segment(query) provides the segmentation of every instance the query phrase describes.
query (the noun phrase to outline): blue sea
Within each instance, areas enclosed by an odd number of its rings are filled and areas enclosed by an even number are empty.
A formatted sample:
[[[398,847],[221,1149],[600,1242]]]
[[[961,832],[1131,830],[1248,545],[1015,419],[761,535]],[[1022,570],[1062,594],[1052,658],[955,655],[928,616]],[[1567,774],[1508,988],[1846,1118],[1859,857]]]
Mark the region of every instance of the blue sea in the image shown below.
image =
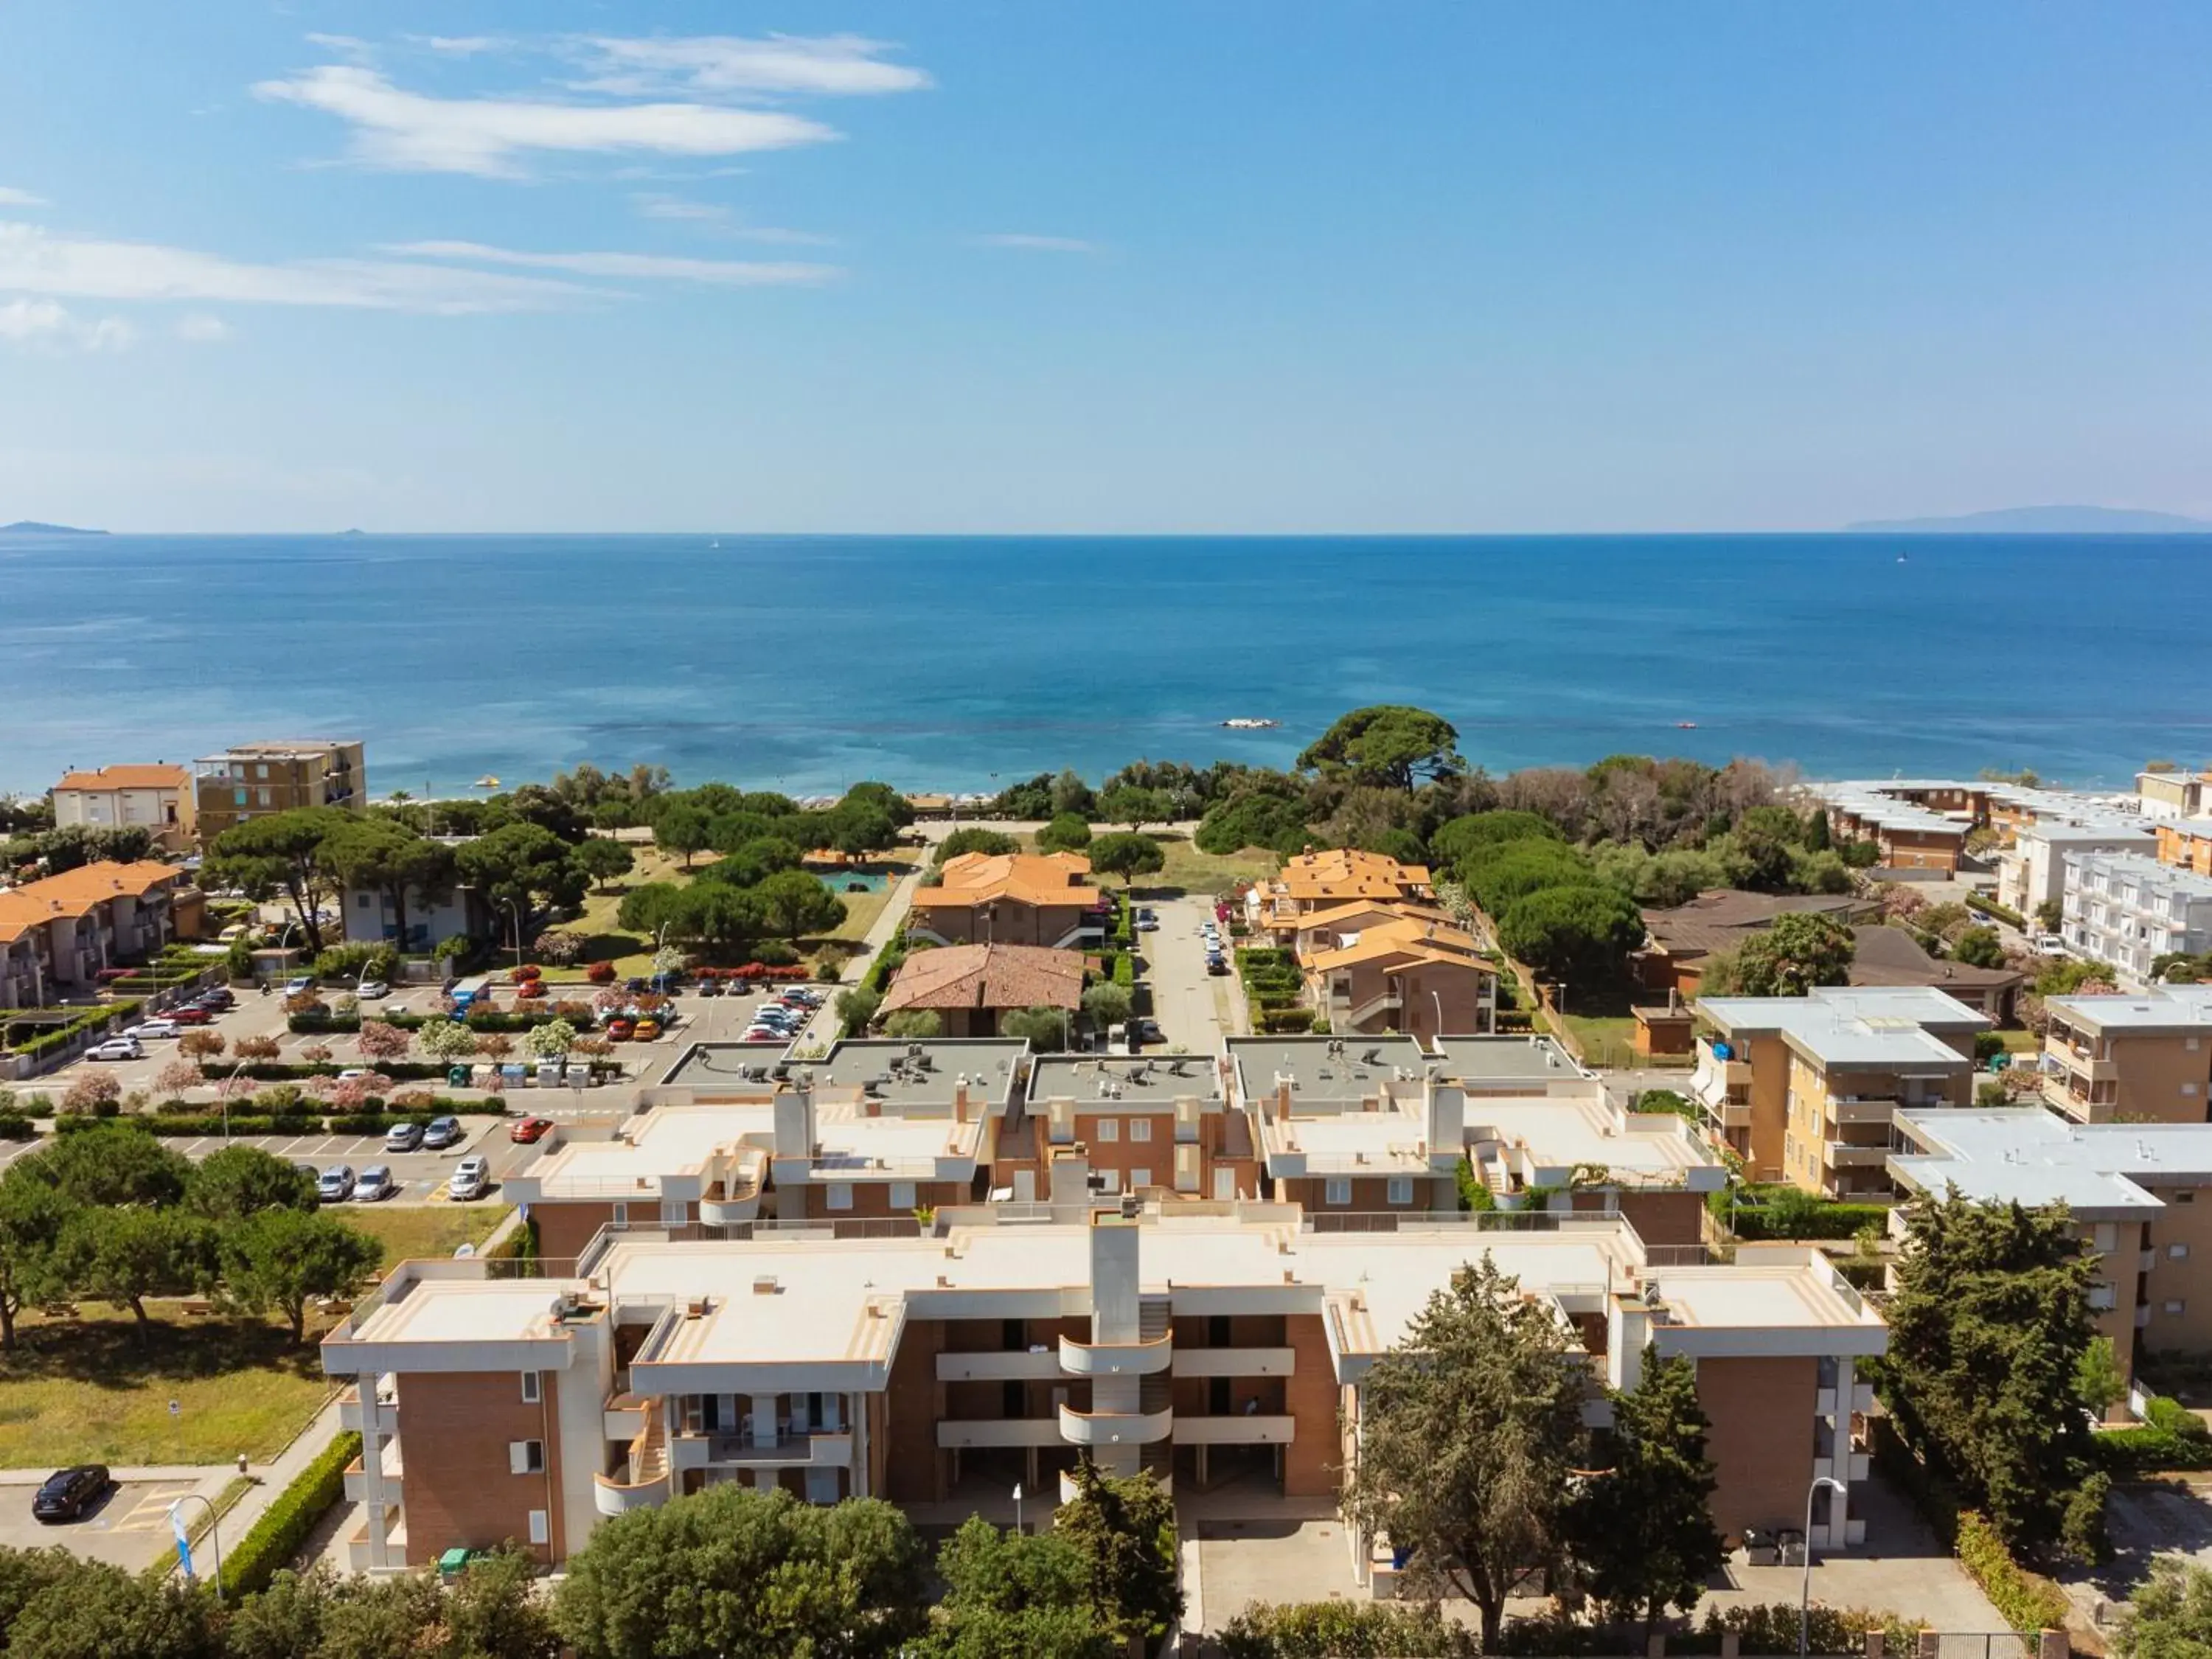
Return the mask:
[[[1095,777],[1133,757],[1285,764],[1339,712],[1365,702],[1418,702],[1455,721],[1468,760],[1497,772],[1535,763],[1582,764],[1613,751],[1794,761],[1814,777],[2027,768],[2070,784],[2122,786],[2145,759],[2212,757],[2212,539],[2189,537],[1725,536],[1419,538],[715,538],[702,536],[144,537],[0,539],[0,790],[42,791],[67,767],[204,756],[239,740],[330,734],[363,738],[372,793],[460,793],[489,772],[513,785],[576,764],[664,763],[683,782],[716,778],[806,794],[878,777],[908,787],[981,788],[1068,764]],[[1276,719],[1279,731],[1224,731],[1229,716]]]

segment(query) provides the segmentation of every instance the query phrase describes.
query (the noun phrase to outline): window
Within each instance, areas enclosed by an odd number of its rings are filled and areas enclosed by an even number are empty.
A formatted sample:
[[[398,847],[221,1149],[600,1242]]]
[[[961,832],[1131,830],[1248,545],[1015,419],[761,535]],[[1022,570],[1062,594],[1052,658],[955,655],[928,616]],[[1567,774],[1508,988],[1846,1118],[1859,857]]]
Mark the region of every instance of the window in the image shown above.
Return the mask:
[[[2188,1258],[2190,1252],[2189,1245],[2184,1242],[2168,1244],[2166,1250],[2168,1260],[2184,1260]]]
[[[545,1468],[543,1442],[535,1439],[509,1443],[510,1468],[512,1473],[518,1474],[542,1474]]]
[[[833,1182],[826,1185],[826,1207],[830,1210],[852,1210],[854,1204],[854,1188],[850,1182]]]
[[[540,1403],[542,1396],[541,1373],[533,1370],[520,1373],[521,1400],[525,1403],[535,1404]]]
[[[372,902],[372,896],[365,891],[357,894],[356,899],[356,908],[369,908]]]
[[[2184,1299],[2169,1299],[2163,1304],[2163,1311],[2166,1315],[2178,1316],[2185,1312],[2186,1304]]]
[[[1103,1116],[1097,1120],[1097,1139],[1103,1143],[1117,1142],[1120,1137],[1120,1124],[1117,1119]]]
[[[528,1541],[534,1545],[544,1545],[550,1541],[549,1511],[536,1509],[527,1511]]]
[[[1411,1176],[1389,1176],[1387,1186],[1387,1201],[1392,1205],[1409,1205],[1413,1200],[1413,1180]]]
[[[1152,1184],[1151,1170],[1147,1167],[1133,1167],[1129,1172],[1129,1184],[1131,1190],[1134,1191],[1147,1188]]]
[[[913,1182],[896,1182],[890,1184],[889,1202],[890,1209],[900,1211],[911,1210],[916,1207],[916,1186]]]
[[[1351,1203],[1352,1184],[1350,1178],[1332,1176],[1325,1178],[1324,1189],[1324,1203],[1334,1206],[1343,1206]]]
[[[628,1207],[627,1202],[617,1202],[611,1206],[611,1224],[618,1228],[627,1227],[629,1224]]]
[[[1152,1138],[1152,1121],[1148,1117],[1132,1118],[1129,1126],[1130,1132],[1129,1138],[1132,1142],[1149,1142]]]
[[[2193,1204],[2195,1194],[2190,1190],[2179,1190],[2166,1194],[2166,1201],[2176,1204]]]

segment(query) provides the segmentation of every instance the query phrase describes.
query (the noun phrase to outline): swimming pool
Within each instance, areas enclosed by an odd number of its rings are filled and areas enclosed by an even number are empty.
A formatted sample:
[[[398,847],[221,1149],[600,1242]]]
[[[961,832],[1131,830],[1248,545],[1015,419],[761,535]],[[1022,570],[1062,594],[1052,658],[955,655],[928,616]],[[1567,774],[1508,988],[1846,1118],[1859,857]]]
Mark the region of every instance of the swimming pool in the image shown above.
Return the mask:
[[[842,894],[856,890],[875,893],[883,892],[889,884],[890,876],[882,872],[851,870],[815,873],[832,893]]]

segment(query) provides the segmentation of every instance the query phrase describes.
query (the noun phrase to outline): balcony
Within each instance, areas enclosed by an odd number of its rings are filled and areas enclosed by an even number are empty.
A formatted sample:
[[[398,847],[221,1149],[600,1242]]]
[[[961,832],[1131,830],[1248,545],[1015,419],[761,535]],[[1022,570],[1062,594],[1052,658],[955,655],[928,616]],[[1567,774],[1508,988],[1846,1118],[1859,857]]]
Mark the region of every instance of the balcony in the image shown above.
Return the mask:
[[[1193,1349],[1187,1346],[1175,1352],[1170,1373],[1176,1377],[1282,1377],[1290,1376],[1295,1368],[1295,1351],[1287,1347],[1228,1347]]]
[[[388,1504],[396,1504],[399,1499],[404,1468],[399,1443],[395,1440],[385,1443],[380,1461],[384,1488],[384,1501]],[[343,1473],[343,1492],[348,1500],[357,1503],[365,1501],[368,1490],[365,1462],[362,1457],[357,1455]]]
[[[1048,1347],[1039,1350],[1015,1351],[942,1352],[936,1358],[936,1376],[939,1382],[991,1382],[1057,1379],[1061,1374],[1061,1360],[1057,1352]]]
[[[1717,1106],[1707,1106],[1708,1114],[1724,1129],[1747,1128],[1752,1125],[1753,1109],[1749,1102],[1724,1099]]]
[[[342,1427],[356,1431],[363,1431],[365,1413],[359,1388],[343,1389],[339,1397],[339,1411]],[[381,1431],[387,1435],[396,1434],[398,1428],[398,1400],[394,1395],[379,1395],[378,1419]]]
[[[1064,1336],[1060,1340],[1059,1363],[1060,1370],[1072,1376],[1151,1376],[1168,1370],[1174,1358],[1172,1334],[1124,1345],[1091,1345]]]
[[[1886,1145],[1865,1145],[1839,1141],[1830,1141],[1826,1144],[1826,1160],[1831,1168],[1881,1167],[1886,1162],[1890,1152]]]
[[[1178,1445],[1288,1444],[1294,1439],[1295,1419],[1287,1415],[1254,1414],[1185,1415],[1176,1419],[1172,1425],[1172,1440]]]
[[[1853,1414],[1863,1414],[1871,1410],[1874,1403],[1875,1391],[1872,1383],[1858,1382],[1852,1388],[1850,1397],[1850,1408]],[[1825,1416],[1835,1415],[1838,1408],[1837,1389],[1825,1386],[1816,1391],[1816,1414]]]
[[[1061,1425],[1053,1418],[939,1421],[936,1426],[936,1441],[940,1449],[1047,1447],[1062,1443]]]
[[[850,1468],[854,1437],[849,1431],[784,1432],[764,1437],[748,1433],[683,1435],[672,1445],[677,1466],[684,1468],[709,1465],[725,1467],[777,1467]]]
[[[1058,1413],[1060,1437],[1069,1443],[1084,1447],[1124,1446],[1152,1443],[1170,1438],[1176,1416],[1171,1408],[1147,1413],[1086,1413],[1062,1405]]]
[[[642,1426],[631,1443],[620,1471],[613,1474],[594,1472],[593,1504],[599,1515],[614,1516],[641,1508],[659,1506],[669,1497],[672,1485],[670,1450],[659,1400],[647,1399],[641,1408]]]
[[[1891,1121],[1900,1103],[1893,1097],[1829,1097],[1826,1108],[1827,1121],[1840,1125],[1881,1124]]]

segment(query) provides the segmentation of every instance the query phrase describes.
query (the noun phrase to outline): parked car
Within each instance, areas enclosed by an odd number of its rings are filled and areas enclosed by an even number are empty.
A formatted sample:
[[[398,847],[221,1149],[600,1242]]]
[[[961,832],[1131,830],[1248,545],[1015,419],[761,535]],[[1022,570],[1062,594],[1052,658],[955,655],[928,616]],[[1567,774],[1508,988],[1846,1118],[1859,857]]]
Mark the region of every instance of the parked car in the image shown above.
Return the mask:
[[[724,987],[719,979],[708,978],[700,980],[695,988],[696,994],[702,997],[720,997],[725,994]]]
[[[215,1010],[194,1004],[186,1004],[170,1009],[167,1018],[180,1025],[204,1026],[213,1022],[216,1017]]]
[[[134,1036],[125,1036],[107,1039],[88,1050],[86,1055],[88,1060],[104,1061],[124,1061],[138,1060],[143,1057],[143,1048]]]
[[[489,1188],[489,1173],[488,1160],[479,1155],[464,1158],[457,1166],[447,1184],[448,1196],[457,1201],[468,1201],[483,1197]]]
[[[754,1026],[748,1029],[738,1041],[746,1044],[766,1044],[787,1045],[791,1040],[791,1033],[758,1026]]]
[[[605,1035],[609,1041],[618,1042],[629,1041],[634,1036],[635,1029],[635,1024],[630,1018],[617,1018],[609,1021],[605,1030]]]
[[[341,1083],[359,1080],[368,1078],[371,1073],[365,1068],[351,1067],[341,1070],[337,1075],[337,1080]]]
[[[512,1143],[532,1144],[542,1139],[555,1126],[550,1120],[539,1116],[528,1116],[519,1121],[511,1127],[509,1137]]]
[[[131,1028],[131,1035],[137,1039],[175,1038],[180,1035],[180,1025],[170,1018],[157,1018],[146,1020]]]
[[[384,999],[390,994],[390,987],[386,981],[380,980],[368,980],[361,983],[356,989],[357,1000],[369,1000]]]
[[[465,1139],[465,1131],[458,1118],[451,1116],[441,1116],[432,1120],[423,1131],[422,1146],[427,1150],[441,1150],[458,1144]]]
[[[1207,957],[1206,964],[1207,974],[1218,976],[1228,975],[1231,971],[1230,964],[1224,957],[1218,954],[1212,954]]]
[[[424,1139],[424,1127],[412,1122],[402,1122],[390,1127],[385,1134],[384,1149],[390,1153],[411,1152],[422,1146]]]
[[[325,1202],[343,1201],[352,1197],[357,1183],[356,1173],[349,1165],[339,1164],[322,1171],[318,1179],[318,1198]]]
[[[218,986],[202,990],[192,1000],[204,1006],[227,1010],[235,1005],[235,996],[228,988]]]
[[[388,1166],[373,1165],[363,1169],[356,1188],[355,1197],[359,1201],[376,1201],[390,1196],[398,1190]]]
[[[648,1018],[636,1021],[634,1029],[634,1037],[635,1041],[643,1042],[654,1040],[661,1035],[662,1026],[659,1020]]]
[[[2062,957],[2067,954],[2064,940],[2060,935],[2045,933],[2036,937],[2033,942],[2034,950],[2038,955],[2049,957]]]
[[[1134,1041],[1157,1042],[1164,1040],[1162,1030],[1156,1020],[1147,1017],[1138,1017],[1129,1020],[1130,1036]]]
[[[314,989],[315,981],[313,975],[299,975],[288,980],[283,988],[283,994],[288,997],[302,995]]]
[[[106,1465],[87,1464],[56,1471],[37,1490],[32,1508],[35,1519],[45,1524],[76,1520],[108,1493],[115,1485]]]

